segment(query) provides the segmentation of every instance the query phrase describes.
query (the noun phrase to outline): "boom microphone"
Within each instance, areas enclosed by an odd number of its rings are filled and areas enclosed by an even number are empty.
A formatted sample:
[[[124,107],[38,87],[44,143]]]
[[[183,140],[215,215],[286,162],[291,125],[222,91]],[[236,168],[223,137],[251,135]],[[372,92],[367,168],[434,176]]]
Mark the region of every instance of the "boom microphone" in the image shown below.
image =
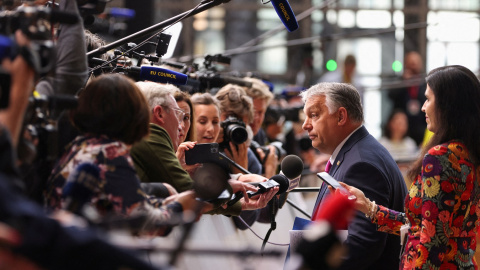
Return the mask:
[[[130,76],[137,80],[144,80],[162,83],[168,83],[178,85],[185,85],[187,82],[188,76],[185,74],[155,66],[145,66],[138,67],[128,67],[124,69],[127,73]]]
[[[288,31],[291,32],[297,29],[299,26],[292,9],[291,8],[288,1],[286,0],[272,0],[269,2],[271,2],[277,14]]]

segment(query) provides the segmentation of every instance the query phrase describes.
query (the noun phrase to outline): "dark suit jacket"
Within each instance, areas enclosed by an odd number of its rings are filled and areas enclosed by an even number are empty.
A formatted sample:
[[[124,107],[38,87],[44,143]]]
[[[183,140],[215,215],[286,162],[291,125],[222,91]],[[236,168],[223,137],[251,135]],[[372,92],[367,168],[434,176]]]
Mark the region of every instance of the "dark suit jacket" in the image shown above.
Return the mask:
[[[423,84],[418,85],[418,92],[412,96],[409,93],[409,87],[404,87],[396,89],[392,89],[388,92],[388,96],[392,102],[393,109],[401,109],[406,113],[408,121],[409,126],[407,135],[412,138],[416,141],[417,145],[420,145],[423,141],[426,128],[425,113],[422,112],[421,109],[426,99],[425,95],[426,87],[426,83],[421,83]],[[419,108],[418,112],[414,113],[409,110],[409,102],[418,102]]]
[[[404,212],[404,201],[407,194],[406,184],[394,160],[385,148],[372,136],[368,132],[365,127],[360,127],[346,142],[338,154],[329,174],[338,180],[360,189],[364,192],[366,197],[373,201],[390,209]],[[348,229],[348,236],[345,243],[348,247],[349,251],[348,255],[340,269],[353,269],[357,270],[366,269],[399,269],[400,237],[375,230],[376,226],[358,210]],[[314,210],[327,192],[325,183],[319,193]]]

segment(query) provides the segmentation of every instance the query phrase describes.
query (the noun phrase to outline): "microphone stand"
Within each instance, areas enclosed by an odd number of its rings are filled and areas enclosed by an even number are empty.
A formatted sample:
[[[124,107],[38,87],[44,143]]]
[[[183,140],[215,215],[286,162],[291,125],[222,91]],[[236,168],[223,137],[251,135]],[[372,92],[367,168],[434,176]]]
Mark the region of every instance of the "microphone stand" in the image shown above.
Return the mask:
[[[270,207],[271,211],[271,225],[264,239],[262,244],[261,251],[262,257],[263,255],[265,246],[268,241],[269,238],[272,231],[276,229],[276,223],[275,219],[276,213],[278,209],[278,200],[277,196],[274,196],[268,203]]]
[[[201,5],[196,8],[190,10],[175,16],[171,18],[159,23],[144,29],[133,34],[106,45],[98,48],[87,53],[87,56],[98,56],[108,51],[109,50],[117,47],[127,43],[135,39],[143,37],[151,34],[156,32],[165,27],[173,24],[181,20],[192,16],[216,6],[220,5],[220,4],[229,2],[231,0],[212,0],[208,2],[203,0]]]
[[[195,220],[189,220],[188,222],[183,225],[183,232],[176,246],[171,253],[171,256],[169,262],[170,265],[174,266],[182,252],[185,250],[185,246],[186,242],[192,231],[194,226]],[[196,218],[201,211],[204,204],[198,201],[197,201],[195,206],[194,207],[194,214]]]

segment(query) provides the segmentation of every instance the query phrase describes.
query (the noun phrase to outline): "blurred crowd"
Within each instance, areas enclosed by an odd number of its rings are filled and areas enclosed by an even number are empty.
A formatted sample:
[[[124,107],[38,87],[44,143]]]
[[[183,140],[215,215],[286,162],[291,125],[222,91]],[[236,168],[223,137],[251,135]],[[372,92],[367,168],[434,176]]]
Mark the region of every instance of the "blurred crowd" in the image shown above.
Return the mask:
[[[220,215],[238,230],[245,230],[256,223],[271,224],[287,195],[278,185],[263,191],[261,185],[280,173],[282,160],[289,155],[299,156],[304,165],[300,185],[319,187],[317,173],[324,171],[330,156],[313,147],[305,123],[304,102],[299,94],[306,89],[290,86],[280,91],[260,76],[238,78],[248,86],[230,83],[200,92],[185,91],[182,86],[148,81],[136,81],[120,72],[89,72],[99,64],[87,58],[87,52],[100,48],[106,44],[100,37],[84,29],[77,2],[73,0],[62,0],[57,9],[77,16],[79,23],[52,25],[56,32],[51,37],[55,45],[54,69],[40,75],[34,64],[35,38],[23,29],[16,30],[14,42],[21,52],[13,57],[3,57],[2,68],[10,77],[9,105],[0,110],[2,153],[1,176],[0,225],[1,253],[8,269],[141,269],[157,268],[141,260],[134,252],[114,245],[101,236],[101,231],[122,228],[132,237],[154,238],[167,236],[173,228],[197,221],[206,216]],[[404,174],[418,155],[426,135],[425,114],[420,111],[425,99],[424,69],[421,56],[414,51],[405,56],[404,86],[388,90],[392,111],[384,125],[380,142],[392,156]],[[363,88],[356,70],[355,55],[348,55],[340,69],[322,76],[318,82],[344,82],[354,85],[363,99]],[[57,97],[71,96],[75,104],[65,111]],[[105,61],[111,59],[115,54],[110,51],[99,57]],[[132,65],[126,56],[115,64]],[[44,6],[48,1],[29,2],[34,7]],[[97,259],[93,266],[86,258]],[[143,58],[145,65],[152,64]]]

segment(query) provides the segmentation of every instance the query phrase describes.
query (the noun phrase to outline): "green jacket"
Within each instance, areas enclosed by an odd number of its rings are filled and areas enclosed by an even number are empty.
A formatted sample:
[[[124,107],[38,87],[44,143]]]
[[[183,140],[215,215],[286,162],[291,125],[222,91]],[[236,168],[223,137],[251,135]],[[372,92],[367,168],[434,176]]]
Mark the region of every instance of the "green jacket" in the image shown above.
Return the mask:
[[[141,182],[158,182],[167,183],[173,186],[179,193],[193,188],[193,181],[190,176],[181,166],[179,161],[176,156],[171,139],[165,129],[155,123],[150,123],[150,133],[149,137],[135,144],[131,150],[131,155],[135,165],[136,170]],[[238,202],[224,210],[218,202],[214,206],[215,209],[209,212],[211,214],[221,214],[237,216],[241,213],[241,204]]]
[[[189,175],[181,166],[176,156],[172,142],[166,130],[160,126],[152,123],[150,123],[150,133],[149,137],[135,144],[131,150],[131,155],[135,165],[136,170],[141,182],[159,182],[171,184],[179,193],[193,188],[193,181]]]

